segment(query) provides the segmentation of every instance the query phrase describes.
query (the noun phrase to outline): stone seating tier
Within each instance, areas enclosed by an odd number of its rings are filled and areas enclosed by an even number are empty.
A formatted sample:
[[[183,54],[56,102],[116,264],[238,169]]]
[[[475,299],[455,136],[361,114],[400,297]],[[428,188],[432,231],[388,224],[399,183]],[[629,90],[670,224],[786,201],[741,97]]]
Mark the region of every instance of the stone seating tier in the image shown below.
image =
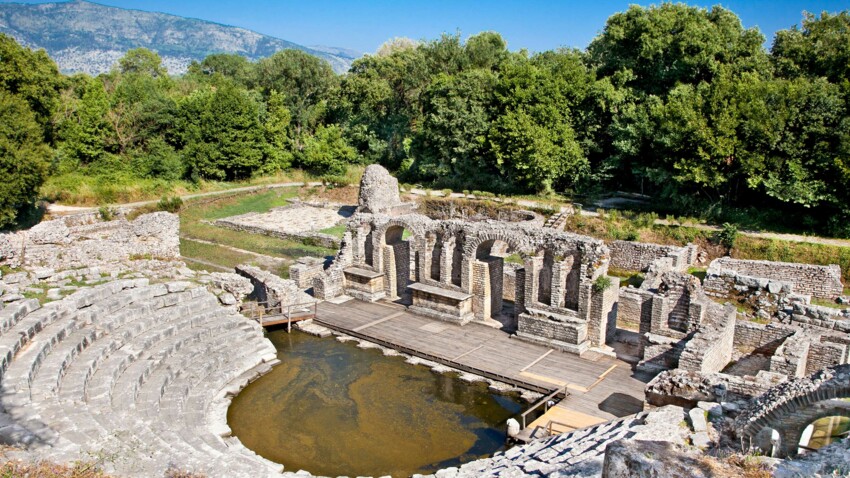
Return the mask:
[[[275,349],[264,337],[260,325],[219,305],[217,298],[206,290],[184,282],[153,284],[144,279],[115,281],[76,292],[60,300],[40,306],[36,301],[22,301],[0,310],[0,403],[5,413],[0,414],[0,442],[25,446],[40,459],[63,462],[88,459],[91,453],[127,458],[105,462],[106,471],[123,476],[162,476],[169,465],[209,476],[280,476],[281,467],[256,455],[232,437],[226,423],[226,409],[233,394],[278,362]]]

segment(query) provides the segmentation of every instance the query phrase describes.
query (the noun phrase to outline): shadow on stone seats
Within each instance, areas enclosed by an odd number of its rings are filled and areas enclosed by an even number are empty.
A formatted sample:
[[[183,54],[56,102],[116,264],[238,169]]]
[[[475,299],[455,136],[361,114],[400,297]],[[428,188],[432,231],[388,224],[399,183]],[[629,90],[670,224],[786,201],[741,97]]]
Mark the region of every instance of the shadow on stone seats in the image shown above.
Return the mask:
[[[622,417],[634,414],[644,410],[643,401],[639,399],[629,395],[621,393],[613,393],[606,398],[606,399],[599,403],[598,408],[603,411],[614,415],[618,417]]]

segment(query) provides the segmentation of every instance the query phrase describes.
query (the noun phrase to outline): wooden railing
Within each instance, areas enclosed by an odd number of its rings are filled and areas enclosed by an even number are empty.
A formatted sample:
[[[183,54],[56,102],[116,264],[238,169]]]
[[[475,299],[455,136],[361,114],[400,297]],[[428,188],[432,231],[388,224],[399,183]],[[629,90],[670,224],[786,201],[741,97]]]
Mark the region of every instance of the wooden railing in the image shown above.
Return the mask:
[[[548,411],[550,401],[557,396],[562,394],[566,399],[570,394],[566,385],[561,389],[557,389],[553,391],[549,394],[544,397],[539,401],[533,405],[527,410],[521,414],[522,424],[522,429],[525,429],[527,425],[526,420],[527,415],[542,405],[546,406],[545,407],[543,412]]]
[[[569,430],[558,432],[558,434],[567,432],[575,430],[576,428],[565,423],[552,420],[548,420],[546,427],[547,436],[554,436],[553,429],[553,425],[556,425],[565,427]]]
[[[247,313],[248,317],[258,322],[263,326],[277,325],[287,323],[287,330],[291,332],[291,323],[314,318],[317,316],[317,302],[305,303],[286,305],[278,304],[269,306],[268,302],[257,302],[256,307],[243,309],[243,313]]]

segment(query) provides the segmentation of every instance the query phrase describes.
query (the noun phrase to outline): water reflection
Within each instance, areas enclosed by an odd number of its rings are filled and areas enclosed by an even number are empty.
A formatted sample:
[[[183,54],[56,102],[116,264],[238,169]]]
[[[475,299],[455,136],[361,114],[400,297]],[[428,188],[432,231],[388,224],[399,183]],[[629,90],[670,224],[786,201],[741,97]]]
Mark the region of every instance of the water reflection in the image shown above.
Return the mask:
[[[320,339],[297,332],[276,331],[269,334],[283,363],[249,386],[235,398],[228,413],[228,421],[234,433],[247,447],[293,471],[300,469],[323,475],[391,475],[398,477],[430,472],[491,454],[504,446],[504,422],[521,411],[519,400],[490,393],[485,384],[467,384],[452,376],[436,374],[424,367],[408,365],[400,357],[385,357],[375,350],[363,350],[350,343],[340,343],[332,339]]]

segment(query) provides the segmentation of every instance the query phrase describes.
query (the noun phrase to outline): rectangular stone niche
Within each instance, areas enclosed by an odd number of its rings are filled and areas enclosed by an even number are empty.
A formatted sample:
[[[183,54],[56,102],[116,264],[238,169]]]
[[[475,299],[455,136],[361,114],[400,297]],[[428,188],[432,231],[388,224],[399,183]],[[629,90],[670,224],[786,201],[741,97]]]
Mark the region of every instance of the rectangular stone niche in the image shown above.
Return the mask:
[[[456,291],[418,283],[413,283],[408,286],[412,293],[412,304],[409,308],[410,311],[436,319],[464,325],[473,319],[472,295]]]
[[[345,281],[344,292],[348,295],[364,301],[374,302],[385,297],[384,274],[370,270],[354,267],[349,267],[343,270]]]

